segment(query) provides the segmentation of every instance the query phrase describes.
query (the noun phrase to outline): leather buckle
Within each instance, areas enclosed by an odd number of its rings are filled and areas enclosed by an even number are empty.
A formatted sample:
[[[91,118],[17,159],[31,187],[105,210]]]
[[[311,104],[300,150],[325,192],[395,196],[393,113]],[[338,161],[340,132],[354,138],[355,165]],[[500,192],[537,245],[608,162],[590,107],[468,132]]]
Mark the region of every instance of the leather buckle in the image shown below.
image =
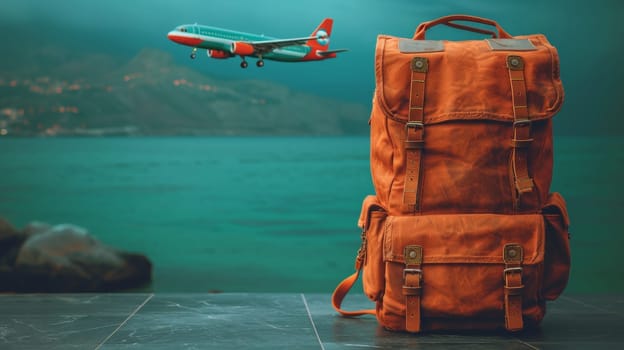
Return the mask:
[[[403,279],[405,279],[406,274],[408,273],[412,273],[419,274],[422,278],[422,270],[420,269],[407,268],[403,270]]]
[[[405,123],[406,136],[405,145],[406,149],[412,150],[416,149],[420,149],[424,148],[424,123],[417,121],[411,121]],[[418,129],[422,130],[421,134],[418,140],[411,140],[409,136],[409,129]]]
[[[406,130],[410,128],[419,129],[417,128],[424,129],[424,123],[422,122],[414,121],[410,121],[405,124],[405,128]]]
[[[503,271],[503,278],[505,278],[507,273],[510,272],[518,272],[522,273],[523,269],[522,267],[512,267],[510,268],[505,268]]]

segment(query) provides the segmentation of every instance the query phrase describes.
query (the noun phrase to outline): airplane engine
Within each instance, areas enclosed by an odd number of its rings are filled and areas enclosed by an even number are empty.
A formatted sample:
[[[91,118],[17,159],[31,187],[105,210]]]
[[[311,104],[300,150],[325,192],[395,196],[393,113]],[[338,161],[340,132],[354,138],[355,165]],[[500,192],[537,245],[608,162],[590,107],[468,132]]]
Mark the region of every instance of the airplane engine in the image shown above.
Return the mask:
[[[208,57],[215,59],[225,59],[229,58],[233,56],[234,55],[230,53],[225,51],[217,50],[207,50],[207,53]]]
[[[236,55],[245,56],[252,55],[255,51],[253,46],[247,43],[243,42],[233,42],[230,51],[231,53]]]

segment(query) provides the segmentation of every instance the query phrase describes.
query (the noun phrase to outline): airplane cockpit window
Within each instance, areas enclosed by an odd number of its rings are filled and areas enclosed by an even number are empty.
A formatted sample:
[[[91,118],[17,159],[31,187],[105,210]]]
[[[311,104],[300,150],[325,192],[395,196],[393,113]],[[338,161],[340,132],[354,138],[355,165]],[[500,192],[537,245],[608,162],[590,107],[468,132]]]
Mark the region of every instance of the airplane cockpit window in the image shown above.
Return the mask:
[[[181,27],[179,30],[182,32],[187,32],[187,29],[185,27]]]

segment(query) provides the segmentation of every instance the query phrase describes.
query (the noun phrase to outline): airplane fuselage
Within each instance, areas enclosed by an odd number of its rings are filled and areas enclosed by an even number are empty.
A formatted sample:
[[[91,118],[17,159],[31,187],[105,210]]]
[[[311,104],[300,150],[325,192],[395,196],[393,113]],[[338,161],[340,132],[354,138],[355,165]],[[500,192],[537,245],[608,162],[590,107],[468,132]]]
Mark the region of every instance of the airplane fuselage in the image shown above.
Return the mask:
[[[264,59],[287,62],[314,61],[335,58],[337,53],[347,49],[329,50],[329,45],[333,22],[332,18],[325,18],[313,32],[307,37],[280,39],[267,36],[196,24],[190,24],[179,26],[168,33],[168,38],[176,43],[193,47],[190,57],[195,60],[197,49],[205,49],[209,57],[217,59],[225,59],[238,56],[242,59],[241,67],[246,68],[248,64],[245,60],[246,57],[253,57],[257,59],[256,65],[260,67],[264,66]]]
[[[227,53],[231,53],[232,44],[236,42],[252,42],[277,40],[277,38],[214,27],[195,24],[190,25],[183,25],[170,32],[167,36],[173,41],[188,46]],[[263,54],[257,53],[253,53],[248,56],[286,62],[295,62],[318,59],[329,58],[314,55],[310,55],[312,48],[305,45],[291,45],[272,50]]]

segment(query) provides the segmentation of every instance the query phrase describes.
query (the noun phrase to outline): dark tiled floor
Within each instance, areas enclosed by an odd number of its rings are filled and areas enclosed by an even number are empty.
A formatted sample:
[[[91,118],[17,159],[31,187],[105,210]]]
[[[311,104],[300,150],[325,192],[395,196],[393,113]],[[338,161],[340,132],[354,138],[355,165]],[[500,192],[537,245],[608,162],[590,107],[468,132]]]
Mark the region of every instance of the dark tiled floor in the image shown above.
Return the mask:
[[[414,335],[388,332],[379,327],[375,319],[369,316],[356,319],[338,317],[331,307],[328,295],[321,294],[78,294],[74,295],[0,295],[0,349],[277,349],[349,349],[368,348],[391,349],[411,348],[446,349],[614,349],[624,347],[624,296],[565,296],[550,304],[547,316],[539,330],[510,335],[503,333],[457,333]],[[344,304],[348,308],[368,308],[372,306],[363,296],[352,293]]]
[[[93,349],[110,334],[146,299],[146,295],[132,294],[105,294],[95,295],[91,294],[67,295],[49,294],[51,295],[6,295],[0,296],[0,349]]]

